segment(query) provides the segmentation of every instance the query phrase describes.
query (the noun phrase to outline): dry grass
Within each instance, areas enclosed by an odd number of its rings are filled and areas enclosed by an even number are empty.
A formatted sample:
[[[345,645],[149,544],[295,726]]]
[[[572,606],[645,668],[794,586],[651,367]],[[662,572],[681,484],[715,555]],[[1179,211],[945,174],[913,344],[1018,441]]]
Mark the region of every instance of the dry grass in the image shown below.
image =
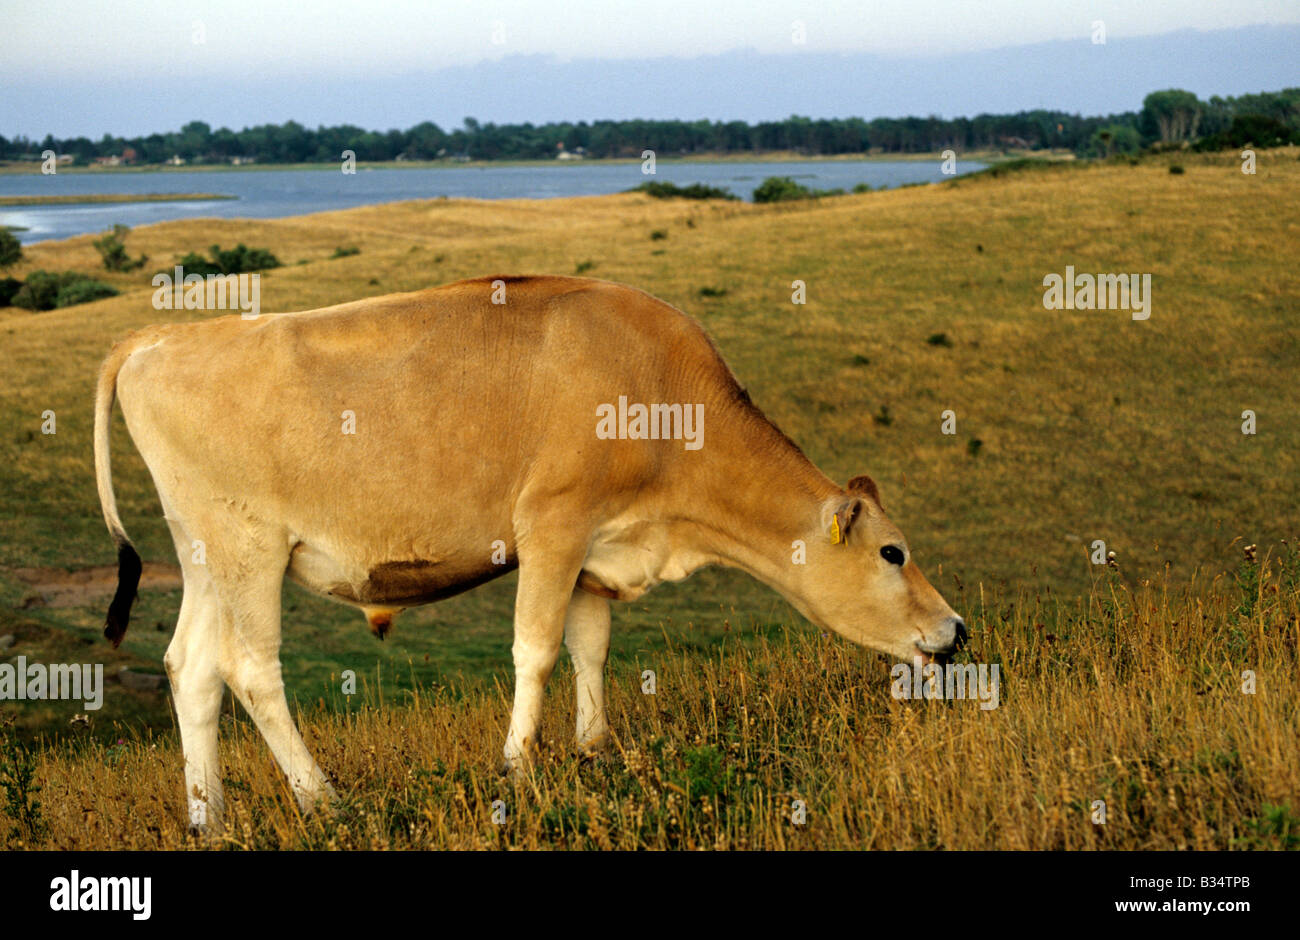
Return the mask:
[[[545,751],[531,779],[515,787],[493,771],[509,708],[500,690],[479,684],[415,694],[405,707],[358,699],[301,714],[307,744],[342,788],[334,811],[302,817],[254,729],[244,720],[223,720],[230,823],[225,837],[207,843],[187,835],[175,737],[136,739],[108,748],[89,739],[41,751],[37,769],[42,817],[36,845],[60,849],[285,848],[687,848],[1204,849],[1300,847],[1298,736],[1300,554],[1292,551],[1284,564],[1244,565],[1236,578],[1181,597],[1149,584],[1132,593],[1114,573],[1102,577],[1087,600],[1065,606],[1030,597],[977,609],[971,660],[1000,665],[1000,705],[984,711],[975,702],[899,701],[891,696],[887,660],[803,629],[749,647],[727,642],[706,655],[666,648],[612,675],[613,749],[598,762],[580,762],[569,745],[573,697],[565,669],[554,678],[543,733]],[[657,672],[657,695],[641,693],[641,669]],[[795,799],[808,807],[805,825],[790,822]],[[1255,672],[1256,694],[1242,692],[1242,670]],[[1106,802],[1106,824],[1092,822],[1094,800]],[[505,825],[492,822],[496,800],[505,804]]]
[[[1127,848],[1293,846],[1298,797],[1296,584],[1278,571],[1253,589],[1234,538],[1270,546],[1293,534],[1300,458],[1298,150],[1261,152],[1258,176],[1243,177],[1233,156],[1177,156],[1187,173],[1170,175],[1165,158],[1136,165],[1070,166],[798,204],[764,206],[657,201],[640,194],[539,202],[429,200],[272,221],[194,220],[137,228],[127,246],[158,264],[214,243],[267,247],[287,263],[263,280],[264,310],[302,309],[493,272],[569,272],[591,259],[591,274],[639,286],[699,316],[757,402],[835,478],[871,471],[925,571],[973,626],[972,660],[1002,665],[1002,707],[894,702],[885,660],[819,637],[753,581],[709,572],[616,611],[612,706],[620,749],[606,762],[581,766],[567,754],[572,693],[557,673],[544,734],[552,743],[535,784],[514,792],[494,775],[509,710],[504,682],[512,581],[496,582],[400,622],[394,642],[373,645],[356,615],[290,593],[285,606],[285,679],[301,701],[314,703],[340,669],[385,670],[385,691],[341,714],[312,704],[301,716],[309,745],[346,794],[335,818],[298,819],[261,742],[236,718],[225,740],[236,846],[595,846]],[[96,367],[113,339],[143,324],[208,314],[154,311],[146,272],[107,274],[87,237],[30,246],[18,277],[35,268],[86,270],[128,292],[117,298],[43,314],[0,310],[0,633],[17,632],[20,646],[158,663],[179,596],[142,596],[140,623],[117,654],[95,643],[99,607],[13,612],[26,588],[3,569],[112,563],[93,486],[90,403]],[[43,741],[35,758],[48,847],[170,847],[184,844],[180,759],[161,695],[142,731],[113,729],[121,709],[114,688],[94,730]],[[1041,278],[1065,270],[1153,274],[1152,319],[1135,324],[1124,311],[1044,311]],[[152,487],[118,423],[114,478],[125,523],[148,560],[173,560]],[[1121,562],[1097,587],[1086,548],[1100,537]],[[785,818],[792,798],[808,801],[808,825],[796,829]],[[659,672],[659,695],[639,694],[641,668]],[[940,411],[957,411],[958,436],[939,434]],[[1240,413],[1257,411],[1259,435],[1240,434]],[[1091,800],[1107,800],[1107,825],[1089,822]],[[506,799],[510,823],[493,826],[489,805]],[[58,435],[40,435],[43,410],[58,412]],[[789,303],[793,279],[807,282],[807,306]],[[1242,670],[1257,672],[1258,694],[1240,693]],[[361,254],[330,261],[335,247],[353,244]]]

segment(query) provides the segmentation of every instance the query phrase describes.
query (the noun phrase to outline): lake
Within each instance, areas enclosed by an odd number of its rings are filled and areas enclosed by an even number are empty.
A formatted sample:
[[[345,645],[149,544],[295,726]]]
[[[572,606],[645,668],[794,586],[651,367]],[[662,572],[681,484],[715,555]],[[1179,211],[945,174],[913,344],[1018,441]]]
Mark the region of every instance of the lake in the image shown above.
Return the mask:
[[[651,179],[683,185],[698,183],[724,188],[745,199],[768,176],[788,176],[813,189],[847,189],[864,182],[877,189],[944,180],[939,161],[836,161],[782,162],[658,162],[654,176],[642,175],[640,163],[417,168],[358,168],[354,175],[332,170],[143,171],[41,175],[0,175],[0,196],[177,193],[218,193],[236,198],[214,201],[0,207],[0,224],[27,229],[16,233],[23,243],[105,231],[116,223],[134,226],[176,219],[207,217],[276,218],[395,201],[445,196],[486,199],[563,197],[621,192]],[[961,175],[984,167],[975,161],[958,161],[957,172]]]

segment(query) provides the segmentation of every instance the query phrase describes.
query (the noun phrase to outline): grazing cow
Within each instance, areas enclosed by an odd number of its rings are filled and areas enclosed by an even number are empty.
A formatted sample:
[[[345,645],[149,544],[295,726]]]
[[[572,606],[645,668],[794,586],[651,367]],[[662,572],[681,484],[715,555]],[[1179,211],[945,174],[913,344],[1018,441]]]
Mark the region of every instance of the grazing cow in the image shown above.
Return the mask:
[[[136,446],[152,474],[183,570],[184,598],[165,660],[182,740],[191,820],[197,827],[219,825],[222,803],[217,736],[223,687],[229,686],[255,721],[304,809],[333,793],[291,719],[280,672],[281,592],[285,575],[314,592],[360,608],[381,636],[398,610],[451,596],[519,568],[514,630],[515,696],[503,758],[512,773],[528,767],[537,737],[544,686],[565,643],[576,671],[578,745],[592,751],[608,738],[602,678],[609,644],[611,598],[626,601],[711,563],[740,568],[777,590],[814,624],[903,659],[947,657],[964,636],[963,623],[921,574],[867,475],[838,487],[754,406],[697,322],[639,290],[600,280],[564,277],[481,278],[311,311],[148,327],[114,346],[101,371],[96,400],[94,447],[99,497],[119,558],[119,582],[104,632],[116,647],[125,632],[141,566],[117,513],[110,475],[110,424],[115,395]]]

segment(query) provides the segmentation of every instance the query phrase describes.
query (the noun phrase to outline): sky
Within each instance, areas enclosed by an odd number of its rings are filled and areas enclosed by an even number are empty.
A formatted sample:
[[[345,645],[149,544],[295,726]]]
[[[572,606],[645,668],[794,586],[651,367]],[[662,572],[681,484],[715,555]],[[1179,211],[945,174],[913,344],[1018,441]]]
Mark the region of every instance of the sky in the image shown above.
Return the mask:
[[[872,63],[867,76],[912,69],[923,87],[925,71],[964,62],[975,71],[954,81],[975,81],[991,112],[1017,100],[1010,80],[999,80],[995,51],[1053,43],[1089,46],[1099,20],[1104,26],[1107,47],[1123,49],[1125,41],[1182,31],[1300,23],[1298,0],[1058,0],[904,0],[900,2],[801,2],[797,0],[576,0],[417,2],[413,0],[315,0],[311,4],[248,0],[181,2],[157,0],[0,0],[0,134],[132,134],[172,129],[191,117],[234,126],[294,118],[308,124],[354,122],[367,127],[409,126],[427,118],[454,127],[469,113],[484,121],[621,118],[635,116],[733,119],[784,118],[791,100],[800,114],[853,105],[853,99],[823,102],[824,81],[799,78],[799,62]],[[703,78],[694,97],[684,81],[664,100],[665,72],[689,75],[732,68],[731,85],[744,85],[746,68],[781,76],[769,84],[786,92],[763,114],[764,102],[729,97]],[[1250,54],[1240,62],[1184,63],[1203,69],[1190,78],[1217,93],[1256,90]],[[905,98],[907,110],[891,110],[891,100],[864,102],[884,114],[953,112],[941,87]],[[618,76],[619,86],[603,114],[600,89],[606,73]],[[1300,76],[1299,48],[1281,63],[1254,62]],[[644,94],[636,94],[637,69],[645,75]],[[521,118],[516,103],[524,99],[531,110]]]

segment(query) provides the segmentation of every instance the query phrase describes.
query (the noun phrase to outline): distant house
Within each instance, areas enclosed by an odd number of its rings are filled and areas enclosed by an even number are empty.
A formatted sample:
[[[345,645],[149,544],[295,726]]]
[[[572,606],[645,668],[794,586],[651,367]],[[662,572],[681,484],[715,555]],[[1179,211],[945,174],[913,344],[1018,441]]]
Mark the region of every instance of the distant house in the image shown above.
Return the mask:
[[[186,164],[186,160],[178,155],[174,155],[164,162],[168,165],[175,166],[181,166]]]
[[[121,162],[124,164],[131,164],[136,162],[138,158],[137,152],[132,147],[125,147],[121,157]]]
[[[76,157],[70,154],[61,154],[56,157],[56,165],[70,165],[75,163]]]
[[[120,155],[105,156],[95,157],[93,161],[93,165],[100,166],[114,167],[122,165],[123,161]]]
[[[234,156],[230,158],[230,163],[235,166],[250,164],[256,163],[256,157],[250,156]]]
[[[585,154],[585,148],[579,147],[572,151],[566,150],[562,141],[557,144],[557,160],[580,160],[584,158]]]

